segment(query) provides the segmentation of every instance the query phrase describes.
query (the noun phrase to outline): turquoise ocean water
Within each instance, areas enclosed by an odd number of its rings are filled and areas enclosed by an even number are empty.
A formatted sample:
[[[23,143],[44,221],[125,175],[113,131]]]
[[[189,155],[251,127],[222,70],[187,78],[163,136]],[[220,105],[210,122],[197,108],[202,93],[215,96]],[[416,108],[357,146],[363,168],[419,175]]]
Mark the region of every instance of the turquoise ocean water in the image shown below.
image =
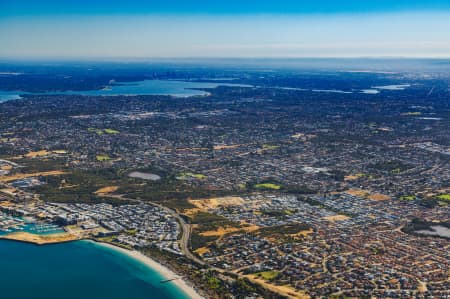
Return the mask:
[[[5,299],[124,299],[188,299],[186,295],[172,283],[159,283],[164,279],[155,271],[136,260],[112,249],[87,241],[82,241],[60,244],[41,246],[18,242],[2,240],[0,244],[0,298]]]

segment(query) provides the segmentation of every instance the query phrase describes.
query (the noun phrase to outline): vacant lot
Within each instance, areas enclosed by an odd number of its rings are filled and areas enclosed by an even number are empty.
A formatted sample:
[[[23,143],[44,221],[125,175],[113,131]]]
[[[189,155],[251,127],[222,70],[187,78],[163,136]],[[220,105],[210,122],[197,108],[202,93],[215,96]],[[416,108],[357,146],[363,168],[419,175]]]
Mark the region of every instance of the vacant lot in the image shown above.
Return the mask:
[[[17,174],[6,176],[4,176],[0,177],[0,182],[8,182],[22,179],[31,177],[48,176],[55,176],[67,174],[67,172],[59,171],[49,171],[45,172],[28,173],[24,174]]]
[[[324,217],[324,219],[330,221],[330,222],[343,221],[349,219],[349,217],[345,215],[333,215],[335,216],[330,216]]]
[[[230,196],[229,197],[225,197],[206,199],[190,200],[188,201],[199,209],[203,211],[206,211],[210,209],[215,209],[221,207],[235,206],[239,206],[243,204],[244,200],[240,197],[236,197]]]
[[[98,195],[102,195],[112,193],[118,190],[120,188],[117,186],[109,186],[101,188],[94,192],[94,193]]]

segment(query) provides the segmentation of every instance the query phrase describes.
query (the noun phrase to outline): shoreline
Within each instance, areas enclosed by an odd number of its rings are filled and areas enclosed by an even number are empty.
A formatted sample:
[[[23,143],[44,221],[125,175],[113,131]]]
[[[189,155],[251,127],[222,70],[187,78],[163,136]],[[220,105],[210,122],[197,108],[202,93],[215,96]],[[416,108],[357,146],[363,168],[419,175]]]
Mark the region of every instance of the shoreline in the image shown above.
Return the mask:
[[[0,235],[0,240],[6,240],[26,243],[33,244],[39,246],[54,244],[64,243],[76,241],[80,239],[73,235],[64,232],[45,235],[41,235],[25,232],[20,231],[18,232],[14,232],[3,235]]]
[[[41,243],[36,240],[19,238],[13,238],[6,236],[0,236],[0,241],[8,241],[32,244],[38,246],[44,246],[48,245],[80,241],[90,242],[99,246],[105,247],[125,255],[141,263],[155,271],[165,280],[169,280],[171,281],[166,283],[172,283],[187,296],[192,299],[206,299],[198,293],[195,289],[186,282],[182,276],[177,274],[165,266],[150,257],[147,256],[136,250],[130,250],[109,243],[101,242],[90,239],[53,240],[52,242],[47,242]],[[176,277],[178,279],[171,280]]]
[[[170,269],[138,251],[134,250],[130,250],[107,243],[90,240],[86,240],[84,241],[92,242],[98,245],[117,251],[130,257],[136,260],[149,267],[160,274],[163,278],[169,280],[175,277],[179,277],[181,278],[170,281],[173,284],[189,297],[193,299],[206,299],[203,297],[179,275],[175,273]]]

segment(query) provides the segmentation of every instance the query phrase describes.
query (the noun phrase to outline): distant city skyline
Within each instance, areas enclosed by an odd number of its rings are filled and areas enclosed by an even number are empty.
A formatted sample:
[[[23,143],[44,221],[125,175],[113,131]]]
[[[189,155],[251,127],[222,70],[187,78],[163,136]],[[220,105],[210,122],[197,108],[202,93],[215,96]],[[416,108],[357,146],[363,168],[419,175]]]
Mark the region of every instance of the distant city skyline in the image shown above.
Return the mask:
[[[221,57],[254,58],[268,57],[275,58],[312,57],[450,57],[450,41],[447,36],[450,29],[450,1],[369,1],[331,1],[321,0],[305,3],[260,0],[240,1],[233,0],[219,3],[199,1],[107,1],[103,0],[81,1],[22,1],[0,0],[0,59],[69,59],[184,58],[217,58]]]

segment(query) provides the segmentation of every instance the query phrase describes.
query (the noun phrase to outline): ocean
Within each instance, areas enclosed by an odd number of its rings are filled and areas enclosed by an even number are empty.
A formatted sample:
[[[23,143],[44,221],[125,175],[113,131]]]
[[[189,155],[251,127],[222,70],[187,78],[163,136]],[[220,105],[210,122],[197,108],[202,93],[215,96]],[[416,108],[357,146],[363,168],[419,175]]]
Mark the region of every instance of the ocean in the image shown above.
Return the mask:
[[[62,299],[125,299],[185,299],[190,298],[171,283],[161,283],[165,278],[152,269],[136,260],[120,252],[89,241],[79,241],[60,244],[40,246],[19,242],[0,240],[0,298],[5,299]]]

